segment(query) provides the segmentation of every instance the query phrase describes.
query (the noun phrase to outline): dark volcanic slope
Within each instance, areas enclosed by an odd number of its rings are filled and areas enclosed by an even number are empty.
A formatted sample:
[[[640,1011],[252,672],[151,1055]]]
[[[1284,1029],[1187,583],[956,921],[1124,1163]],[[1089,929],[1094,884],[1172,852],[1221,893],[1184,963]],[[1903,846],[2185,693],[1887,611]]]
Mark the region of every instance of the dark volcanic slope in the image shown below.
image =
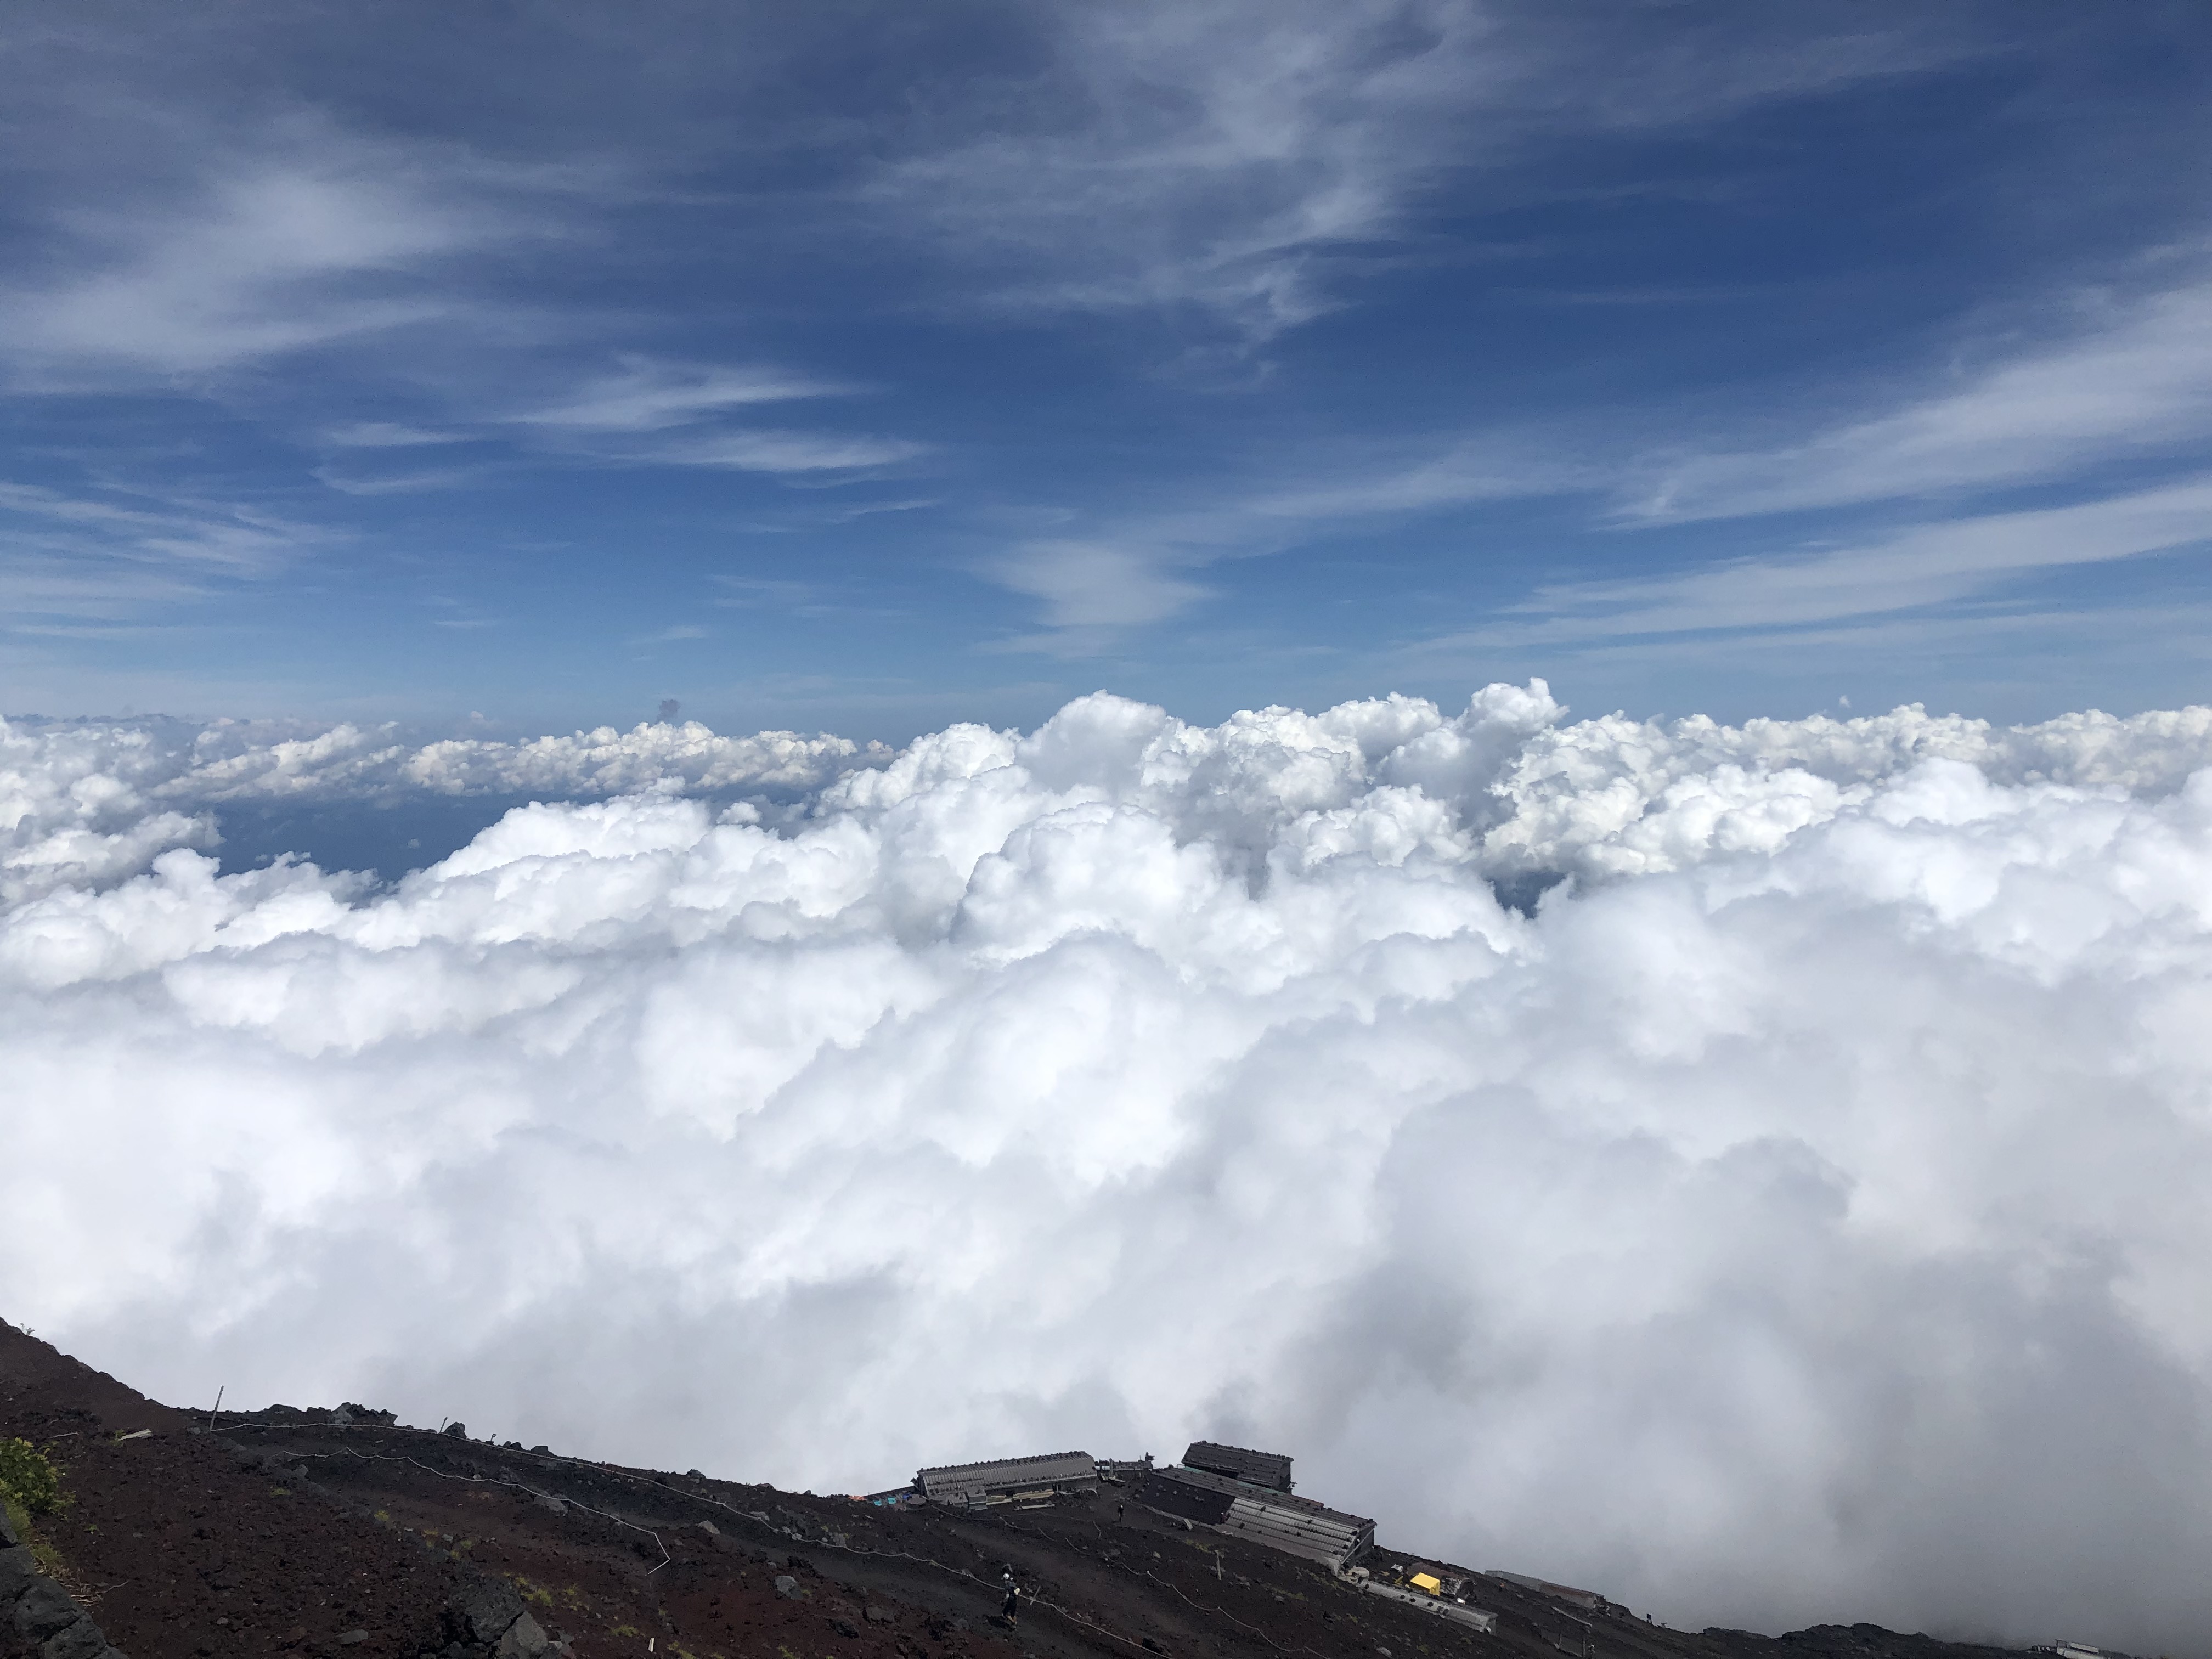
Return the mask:
[[[1096,1498],[981,1512],[903,1511],[681,1474],[615,1468],[415,1430],[276,1408],[206,1428],[0,1324],[0,1431],[39,1442],[64,1466],[75,1504],[40,1524],[80,1597],[131,1659],[295,1652],[398,1658],[487,1651],[468,1611],[501,1594],[580,1659],[653,1653],[689,1659],[1184,1659],[1297,1655],[1310,1659],[1552,1659],[1559,1652],[1596,1659],[1992,1659],[1999,1652],[1859,1627],[1825,1626],[1776,1639],[1735,1632],[1680,1632],[1630,1619],[1602,1617],[1491,1579],[1479,1580],[1474,1599],[1500,1615],[1494,1632],[1469,1632],[1347,1587],[1313,1565],[1152,1516],[1110,1488]],[[1012,1570],[1031,1600],[1015,1630],[998,1618],[1002,1576]],[[536,1633],[517,1625],[502,1649],[526,1653]],[[1382,1551],[1377,1572],[1405,1561]]]

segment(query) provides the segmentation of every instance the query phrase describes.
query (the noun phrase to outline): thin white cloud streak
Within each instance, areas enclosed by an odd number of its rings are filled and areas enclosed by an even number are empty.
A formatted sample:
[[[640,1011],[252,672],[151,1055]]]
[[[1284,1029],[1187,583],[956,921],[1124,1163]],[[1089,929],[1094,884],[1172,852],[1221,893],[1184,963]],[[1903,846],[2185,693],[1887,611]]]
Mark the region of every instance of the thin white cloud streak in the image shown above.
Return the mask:
[[[681,438],[611,453],[637,462],[775,474],[874,471],[909,464],[932,453],[930,446],[913,441],[871,435],[780,429],[751,429]]]
[[[872,473],[912,462],[930,453],[930,446],[908,440],[870,434],[717,425],[720,417],[760,404],[856,394],[865,389],[765,368],[681,362],[631,357],[616,374],[593,377],[544,408],[511,417],[514,424],[535,428],[560,452],[619,465],[708,468],[772,475]]]
[[[1536,496],[1583,495],[1601,488],[1612,476],[1611,469],[1539,452],[1540,446],[1522,434],[1497,434],[1451,442],[1441,453],[1396,465],[1364,469],[1320,483],[1310,480],[1256,493],[1237,507],[1232,518],[1248,526],[1342,522]]]
[[[2045,571],[2160,554],[2212,540],[2212,477],[2199,477],[2160,489],[2063,507],[1994,514],[1916,526],[1869,546],[1801,556],[1743,559],[1669,576],[1551,585],[1509,609],[1507,620],[1426,642],[1433,650],[1506,642],[1553,642],[1711,630],[1787,628],[1953,604],[1992,595],[2020,580]]]
[[[7,532],[0,552],[0,632],[70,621],[115,622],[199,602],[243,582],[270,579],[338,543],[333,532],[250,506],[119,490],[73,494],[32,485],[0,483],[0,527]]]
[[[471,441],[474,434],[423,428],[392,422],[362,422],[326,429],[321,435],[323,442],[341,448],[389,449],[448,445]]]
[[[584,316],[537,315],[495,297],[494,283],[468,259],[531,240],[586,235],[599,203],[573,168],[496,167],[453,146],[374,143],[298,119],[210,153],[191,178],[128,185],[143,198],[129,210],[62,214],[68,250],[54,269],[0,293],[10,321],[0,327],[0,352],[19,393],[112,390],[151,384],[202,391],[300,352],[377,342],[380,361],[343,372],[354,389],[374,384],[416,400],[447,377],[429,366],[466,325],[479,383],[447,398],[431,422],[357,421],[327,427],[321,442],[340,451],[369,454],[489,440],[611,464],[718,468],[773,475],[860,472],[914,461],[927,446],[877,434],[711,429],[708,423],[761,404],[854,394],[863,388],[775,368],[690,362],[620,353],[616,371],[589,373],[520,412],[495,406],[544,372],[502,357],[500,347],[605,331]],[[453,488],[484,477],[485,468],[449,466],[380,477],[327,466],[314,476],[343,495],[376,495]],[[422,337],[411,349],[392,343],[401,329]]]
[[[287,564],[301,547],[324,539],[321,532],[249,508],[185,501],[165,501],[145,507],[145,496],[116,491],[105,497],[70,495],[39,486],[0,483],[0,511],[52,527],[47,535],[32,534],[19,544],[58,551],[79,550],[92,541],[111,549],[126,550],[145,559],[243,574],[263,574]]]
[[[22,391],[65,391],[144,378],[193,377],[248,367],[290,352],[453,316],[459,302],[452,286],[434,281],[438,267],[459,256],[545,231],[490,195],[489,177],[440,156],[337,136],[313,124],[293,124],[261,155],[211,157],[203,176],[169,189],[126,210],[70,210],[59,222],[76,257],[40,282],[9,289],[0,346]]]
[[[1181,574],[1221,559],[1276,553],[1337,526],[1534,496],[1591,497],[1618,492],[1622,477],[1664,473],[1646,499],[1611,516],[1614,530],[2021,486],[2075,487],[2098,465],[2124,457],[2165,465],[2191,461],[2212,434],[2212,289],[2195,283],[2102,310],[2098,325],[2056,347],[1985,370],[1968,386],[1774,451],[1654,461],[1633,436],[1500,430],[1423,441],[1425,453],[1396,463],[1319,455],[1299,458],[1294,482],[1253,484],[1224,502],[1126,520],[1090,538],[1038,546],[1112,546],[1132,573],[1130,610],[1142,614],[1147,584],[1181,584],[1181,599],[1137,623],[1170,614],[1204,596]],[[2212,507],[2203,477],[2185,476],[2156,488],[2051,507],[1932,520],[1865,544],[1814,554],[1754,557],[1646,578],[1547,584],[1486,625],[1425,642],[1422,649],[1573,642],[1641,634],[1799,625],[1973,599],[2030,572],[2166,551],[2206,538]],[[986,568],[1003,586],[1045,597],[1056,565],[1050,551],[1018,554]],[[1032,642],[1079,654],[1112,644],[1115,629],[1083,617]]]
[[[1456,719],[1403,697],[1191,727],[1138,704],[1088,697],[1028,738],[957,726],[827,785],[780,835],[667,791],[518,811],[444,863],[382,893],[298,866],[226,878],[179,849],[129,880],[115,866],[163,835],[146,780],[201,736],[56,728],[10,751],[9,797],[58,823],[104,787],[135,795],[143,842],[0,911],[0,1047],[10,1151],[0,1188],[21,1247],[0,1261],[9,1313],[175,1396],[361,1397],[596,1451],[826,1487],[892,1480],[919,1461],[1060,1443],[1132,1453],[1211,1431],[1293,1449],[1310,1490],[1379,1516],[1393,1541],[1589,1582],[1677,1621],[1784,1626],[1834,1617],[2018,1640],[2064,1629],[2141,1650],[2202,1651],[2210,1628],[2196,1565],[2212,1540],[2212,1250],[2204,1006],[2212,962],[2212,710],[2002,730],[1907,709],[1866,721],[1567,725],[1541,685],[1488,688]],[[337,779],[359,759],[353,740],[238,747],[236,778]],[[1525,866],[1581,872],[1530,920],[1499,909],[1485,874]]]
[[[330,447],[366,455],[494,439],[610,464],[719,468],[772,475],[854,473],[914,461],[927,447],[893,437],[772,430],[708,431],[705,424],[757,404],[854,393],[858,388],[782,370],[623,356],[617,372],[584,374],[567,390],[517,415],[492,407],[519,369],[498,365],[497,339],[534,331],[575,331],[580,319],[519,321],[513,306],[496,307],[482,271],[461,269],[464,259],[532,240],[582,233],[577,210],[595,205],[568,172],[495,167],[450,147],[374,143],[296,120],[250,146],[218,151],[186,182],[138,186],[149,199],[127,212],[64,214],[70,252],[55,270],[9,289],[0,349],[20,393],[113,389],[149,382],[200,389],[299,352],[378,340],[386,359],[373,372],[419,398],[429,348],[392,348],[395,330],[445,340],[465,323],[489,384],[439,411],[434,424],[375,421],[335,424],[321,435]],[[484,477],[485,466],[418,468],[384,477],[327,465],[313,476],[343,495],[370,496],[457,488]]]
[[[1704,454],[1670,465],[1646,498],[1628,509],[1634,519],[1676,521],[1745,516],[2065,479],[2116,457],[2161,458],[2183,443],[2199,448],[2212,434],[2212,287],[2197,283],[2130,302],[2083,305],[2087,325],[2060,343],[1962,376],[1966,384],[1915,399],[1903,407],[1765,453]]]
[[[331,465],[315,467],[311,474],[317,482],[343,495],[364,497],[443,491],[482,480],[496,470],[491,465],[430,469],[368,477],[351,474]]]
[[[1957,62],[1972,44],[1861,27],[1813,38],[1768,38],[1755,28],[1674,29],[1632,46],[1609,36],[1605,51],[1540,10],[1424,0],[1413,5],[1085,5],[1060,11],[1034,83],[976,87],[975,107],[1004,112],[981,131],[939,139],[927,123],[884,135],[890,155],[859,194],[871,215],[986,273],[968,297],[988,305],[1060,310],[1189,309],[1259,343],[1343,305],[1336,260],[1351,252],[1369,259],[1402,238],[1446,180],[1459,188],[1553,137],[1716,123],[1758,105]]]
[[[1056,72],[1069,82],[1042,131],[989,132],[889,161],[864,194],[869,210],[941,241],[963,261],[998,267],[982,297],[1000,303],[1078,309],[1188,305],[1218,313],[1253,336],[1265,337],[1334,307],[1307,268],[1317,248],[1374,234],[1395,213],[1410,159],[1390,145],[1458,89],[1450,53],[1420,49],[1411,37],[1437,30],[1462,36],[1474,25],[1461,8],[1420,7],[1416,15],[1364,8],[1331,10],[1201,7],[1075,8],[1058,19],[1066,33],[1053,42]]]
[[[645,433],[689,424],[731,410],[766,403],[849,394],[855,389],[771,369],[668,362],[632,358],[619,374],[592,379],[570,396],[550,406],[512,417],[520,424],[599,433]]]
[[[617,433],[568,436],[539,453],[611,466],[698,468],[803,478],[826,474],[834,483],[907,468],[933,453],[933,446],[909,440],[872,434],[757,428],[740,429],[630,435]]]
[[[727,425],[726,417],[757,405],[856,394],[865,388],[812,379],[774,368],[631,357],[614,374],[589,374],[525,412],[501,415],[448,410],[447,425],[426,431],[388,422],[370,422],[325,434],[325,441],[349,457],[316,470],[318,480],[345,494],[372,495],[449,488],[528,463],[530,455],[587,460],[608,465],[708,468],[773,475],[858,474],[912,463],[932,452],[927,444],[882,435]],[[359,458],[464,442],[500,445],[500,460],[384,474],[362,473]]]
[[[2059,485],[2119,456],[2163,461],[2195,459],[2182,445],[2212,440],[2212,289],[2197,283],[2102,309],[2096,325],[2053,349],[2001,362],[1960,389],[1765,453],[1716,454],[1672,462],[1651,495],[1613,520],[1620,529],[2030,484]],[[1506,621],[1439,644],[1564,641],[1625,634],[1796,624],[1943,603],[1984,592],[2009,575],[2170,550],[2205,538],[2212,512],[2203,478],[2185,477],[2159,488],[2045,508],[1933,520],[1866,545],[1813,555],[1748,559],[1655,578],[1548,585],[1507,613],[1542,622]],[[1530,434],[1501,431],[1443,443],[1432,454],[1399,466],[1306,467],[1326,480],[1255,490],[1225,508],[1161,518],[1148,528],[1152,540],[1199,548],[1272,550],[1285,538],[1329,525],[1532,495],[1591,495],[1617,486],[1621,473],[1652,471],[1652,461],[1549,453]]]
[[[1005,641],[1004,647],[1079,658],[1112,650],[1138,628],[1170,618],[1218,596],[1198,575],[1216,563],[1280,553],[1346,525],[1520,497],[1571,495],[1595,489],[1610,473],[1530,453],[1536,447],[1522,440],[1481,436],[1453,442],[1418,460],[1343,464],[1339,457],[1310,454],[1291,467],[1275,456],[1270,465],[1296,474],[1299,482],[1260,481],[1225,501],[1108,520],[1085,536],[1033,537],[974,567],[988,581],[1043,601],[1041,630]]]

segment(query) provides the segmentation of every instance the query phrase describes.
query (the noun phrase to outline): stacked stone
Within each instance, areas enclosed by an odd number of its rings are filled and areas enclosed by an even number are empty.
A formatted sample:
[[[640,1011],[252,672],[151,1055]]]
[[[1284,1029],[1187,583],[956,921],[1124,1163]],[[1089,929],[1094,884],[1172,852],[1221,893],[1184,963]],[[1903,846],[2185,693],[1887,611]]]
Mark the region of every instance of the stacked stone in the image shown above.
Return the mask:
[[[22,1546],[4,1513],[0,1510],[0,1644],[9,1654],[36,1654],[40,1659],[124,1659],[88,1614],[58,1584],[38,1571],[31,1550]]]

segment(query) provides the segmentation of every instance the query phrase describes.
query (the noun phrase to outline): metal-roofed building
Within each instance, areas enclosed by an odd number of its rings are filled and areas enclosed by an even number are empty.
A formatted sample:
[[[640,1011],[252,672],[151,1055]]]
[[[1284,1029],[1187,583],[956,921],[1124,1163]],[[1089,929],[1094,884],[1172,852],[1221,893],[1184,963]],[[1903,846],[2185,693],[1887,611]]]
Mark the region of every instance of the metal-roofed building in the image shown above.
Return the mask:
[[[1407,1589],[1369,1579],[1362,1582],[1359,1587],[1368,1592],[1426,1613],[1450,1620],[1482,1632],[1489,1632],[1497,1625],[1496,1613],[1455,1600],[1444,1599],[1429,1592]]]
[[[1153,1510],[1342,1571],[1373,1547],[1374,1522],[1275,1489],[1188,1466],[1151,1470],[1138,1489],[1138,1500]]]
[[[1263,1452],[1203,1441],[1192,1443],[1182,1458],[1182,1465],[1286,1493],[1294,1490],[1291,1474],[1292,1460],[1289,1455]]]
[[[961,1502],[1029,1491],[1060,1490],[1097,1481],[1097,1462],[1086,1452],[1072,1452],[923,1468],[918,1471],[915,1485],[932,1502]]]
[[[1602,1611],[1608,1606],[1607,1599],[1601,1593],[1565,1585],[1518,1573],[1493,1569],[1486,1571],[1486,1576],[1533,1592],[1564,1601],[1589,1611]]]

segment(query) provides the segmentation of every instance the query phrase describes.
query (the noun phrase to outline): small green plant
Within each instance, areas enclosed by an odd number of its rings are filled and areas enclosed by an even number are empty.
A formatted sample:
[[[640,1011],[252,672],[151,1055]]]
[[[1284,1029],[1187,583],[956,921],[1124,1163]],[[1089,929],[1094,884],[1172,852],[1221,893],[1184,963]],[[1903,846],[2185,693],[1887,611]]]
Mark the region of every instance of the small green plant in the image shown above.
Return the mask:
[[[29,1515],[46,1515],[66,1506],[68,1501],[60,1486],[60,1473],[45,1455],[25,1439],[0,1439],[0,1493],[13,1509],[18,1507]]]

